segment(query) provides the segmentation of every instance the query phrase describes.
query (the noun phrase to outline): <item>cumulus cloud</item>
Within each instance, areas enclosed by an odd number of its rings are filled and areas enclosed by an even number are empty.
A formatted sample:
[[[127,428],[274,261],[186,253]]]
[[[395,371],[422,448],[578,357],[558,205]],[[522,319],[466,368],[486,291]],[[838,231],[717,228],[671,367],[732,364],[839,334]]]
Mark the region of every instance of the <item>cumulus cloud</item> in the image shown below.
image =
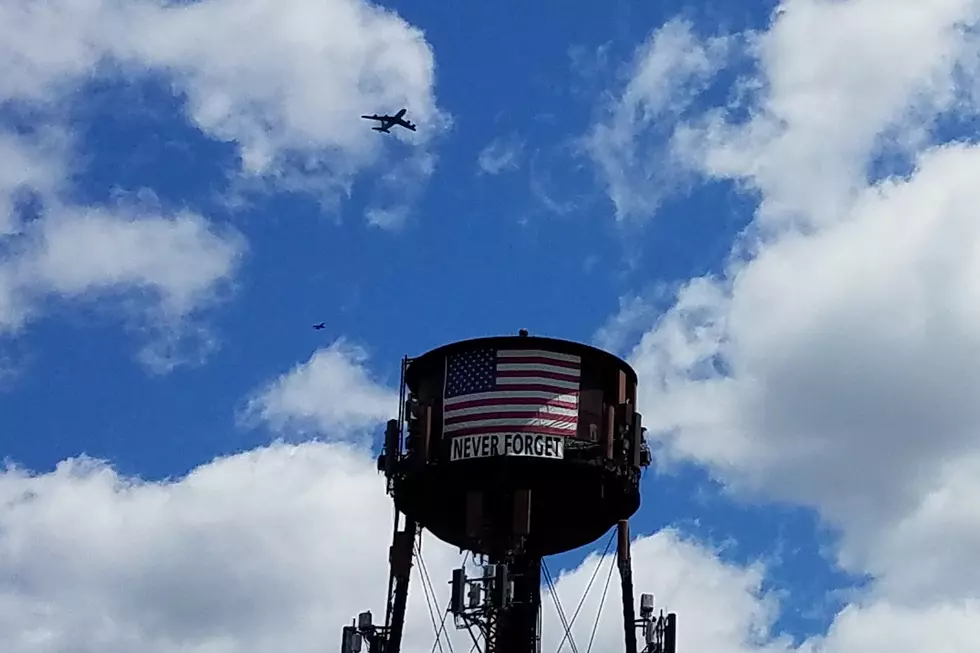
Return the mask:
[[[707,113],[701,123],[678,130],[675,145],[681,156],[715,176],[743,179],[763,193],[759,216],[765,222],[792,219],[808,223],[836,218],[865,184],[868,164],[881,152],[913,152],[925,143],[933,120],[945,110],[976,112],[971,103],[977,39],[970,25],[976,22],[977,4],[971,0],[951,0],[925,4],[912,1],[854,0],[847,2],[789,0],[781,5],[769,30],[752,40],[763,80],[744,81],[743,86],[756,90],[747,121],[728,121],[724,109]]]
[[[293,446],[280,443],[202,464],[183,478],[151,482],[121,475],[104,462],[85,458],[65,460],[49,473],[37,475],[15,467],[0,473],[0,643],[9,653],[115,653],[137,649],[151,653],[231,651],[262,653],[286,649],[300,653],[322,651],[358,611],[370,609],[379,620],[384,613],[392,509],[370,451],[346,444],[320,442]],[[887,602],[848,606],[825,637],[812,638],[795,647],[785,638],[773,638],[771,628],[780,606],[761,589],[766,569],[757,563],[744,568],[720,561],[714,552],[668,530],[633,540],[634,578],[638,591],[653,590],[658,601],[679,613],[683,647],[725,653],[885,653],[900,645],[930,645],[955,653],[976,650],[975,600],[920,609]],[[598,613],[594,650],[620,650],[623,644],[618,588],[612,586],[599,612],[604,584],[615,557],[591,555],[579,567],[558,573],[557,594],[567,616],[585,598],[571,633],[580,649],[589,642]],[[426,535],[422,547],[425,573],[417,562],[413,569],[404,639],[405,650],[431,650],[435,637],[422,580],[431,580],[437,621],[447,607],[449,571],[463,562],[459,552]],[[551,594],[543,593],[543,649],[555,650],[563,634]],[[447,629],[457,651],[469,646],[466,631],[455,631],[450,620]],[[599,565],[596,582],[586,595],[585,588]]]
[[[839,615],[826,638],[808,643],[810,651],[884,651],[898,645],[890,627],[920,609],[915,632],[905,632],[906,641],[926,641],[943,650],[969,650],[979,645],[964,623],[980,617],[978,587],[980,512],[967,498],[975,492],[976,461],[980,459],[980,415],[976,409],[978,349],[977,256],[980,238],[974,219],[980,148],[970,142],[938,142],[933,127],[941,117],[976,114],[978,2],[912,2],[786,0],[766,31],[746,38],[758,63],[757,75],[739,82],[753,90],[747,112],[720,107],[687,120],[674,134],[673,150],[707,177],[736,182],[760,200],[755,222],[735,245],[724,275],[693,279],[678,292],[675,304],[658,318],[629,356],[640,374],[645,423],[661,446],[662,460],[684,459],[702,463],[736,492],[813,506],[841,532],[837,558],[845,568],[874,578],[867,595]],[[897,155],[909,164],[897,174],[883,176],[874,165]]]
[[[56,298],[74,300],[102,296],[141,296],[135,304],[149,319],[151,335],[139,357],[151,369],[161,372],[201,356],[213,344],[213,338],[187,337],[204,329],[189,319],[201,308],[211,303],[231,279],[245,249],[243,237],[233,229],[217,227],[192,211],[167,212],[144,199],[107,206],[79,206],[64,199],[71,194],[66,182],[73,167],[71,134],[56,124],[41,124],[20,132],[4,132],[0,121],[0,334],[11,336],[37,317],[46,299]],[[169,341],[193,342],[194,355],[186,355],[164,344]],[[126,311],[127,320],[138,316]]]
[[[2,590],[3,650],[13,653],[52,651],[223,651],[322,650],[325,641],[338,641],[337,630],[359,606],[377,606],[383,598],[390,510],[369,456],[340,445],[310,445],[303,447],[274,446],[206,464],[177,482],[149,483],[119,476],[105,464],[83,459],[62,462],[51,474],[33,477],[20,470],[8,470],[0,479],[4,508],[2,516]],[[416,601],[413,616],[422,608]]]
[[[433,97],[434,59],[422,33],[391,12],[360,0],[289,0],[285,2],[209,0],[164,4],[140,0],[101,2],[65,0],[36,7],[10,1],[0,4],[1,97],[51,103],[95,74],[139,75],[151,70],[168,74],[185,98],[187,115],[209,136],[238,144],[244,173],[276,176],[289,172],[301,175],[325,170],[334,175],[345,176],[376,157],[379,140],[359,122],[361,112],[406,106],[421,129],[415,134],[397,136],[423,143],[444,118],[440,116]]]
[[[778,601],[761,591],[765,570],[761,564],[739,567],[727,564],[718,559],[717,552],[684,538],[676,531],[669,529],[636,538],[631,545],[635,591],[654,593],[657,611],[662,607],[678,614],[679,649],[731,653],[768,650],[788,651],[787,642],[773,637],[770,629],[778,613]],[[566,613],[570,613],[584,595],[581,613],[571,631],[580,650],[586,646],[595,627],[595,650],[623,650],[623,628],[618,569],[612,572],[609,592],[601,611],[602,587],[611,567],[616,568],[615,555],[601,556],[592,553],[579,567],[562,573],[557,584],[558,596]],[[556,649],[564,633],[549,594],[543,596],[543,623],[547,630],[542,649]],[[584,594],[597,565],[599,569],[593,589]],[[595,614],[600,615],[597,627]]]
[[[201,324],[193,324],[196,313],[219,298],[220,289],[228,287],[246,249],[243,237],[232,228],[218,228],[193,211],[165,213],[142,206],[116,207],[84,207],[65,205],[49,194],[34,219],[26,221],[12,217],[0,257],[0,334],[12,336],[38,317],[46,299],[87,300],[98,298],[140,298],[122,313],[125,319],[146,323],[143,331],[150,335],[138,357],[149,369],[163,373],[180,364],[198,361],[215,347],[214,339]]]
[[[178,316],[187,312],[216,281],[228,275],[238,250],[234,243],[220,237],[197,215],[186,213],[173,216],[125,219],[89,209],[74,215],[61,214],[40,224],[37,250],[22,263],[26,278],[48,286],[56,293],[79,294],[93,288],[116,285],[154,286],[160,289],[164,311]]]
[[[242,242],[235,232],[217,232],[198,215],[185,213],[168,216],[117,213],[99,209],[79,209],[62,207],[53,211],[50,216],[26,226],[11,248],[14,252],[0,262],[0,327],[7,330],[19,329],[31,315],[38,300],[51,295],[71,298],[130,289],[146,290],[155,295],[158,318],[171,323],[178,322],[201,304],[211,299],[216,285],[230,278],[242,249]]]
[[[255,392],[242,413],[244,423],[263,422],[275,431],[290,430],[328,434],[359,435],[398,414],[398,390],[372,379],[366,367],[368,355],[365,349],[340,338],[327,347],[316,350],[307,362],[300,364]]]
[[[282,190],[312,192],[324,200],[350,191],[354,173],[375,161],[383,147],[376,134],[363,128],[358,117],[362,112],[407,106],[420,132],[395,136],[404,141],[394,178],[384,179],[386,218],[373,221],[384,227],[397,226],[436,161],[427,143],[449,123],[434,104],[432,53],[421,32],[391,12],[360,0],[291,0],[287,2],[207,0],[190,3],[159,3],[146,0],[60,0],[39,5],[0,0],[0,106],[11,109],[29,126],[26,130],[0,120],[0,278],[0,329],[11,333],[30,321],[44,296],[84,297],[97,293],[147,289],[159,300],[152,317],[166,319],[139,357],[154,370],[165,371],[184,358],[199,358],[216,346],[216,338],[203,326],[183,319],[205,304],[232,275],[245,241],[237,233],[209,225],[203,217],[186,211],[173,214],[141,207],[83,207],[70,203],[69,173],[76,164],[71,134],[63,122],[66,103],[96,77],[135,78],[155,73],[170,82],[188,118],[207,136],[237,145],[241,174],[234,187],[252,190],[270,183]]]
[[[338,642],[340,629],[360,610],[370,609],[379,620],[384,613],[392,509],[370,451],[349,444],[319,442],[293,446],[280,443],[205,463],[182,478],[153,482],[122,476],[106,463],[86,458],[68,459],[44,475],[10,466],[0,474],[0,646],[11,653],[119,653],[136,649],[150,653],[233,651],[261,653],[286,649],[300,653],[323,650],[324,642]],[[657,602],[679,612],[683,647],[725,653],[885,653],[900,644],[927,644],[954,653],[976,650],[975,600],[914,610],[905,605],[883,602],[848,606],[825,637],[813,638],[794,648],[786,638],[773,638],[771,628],[780,606],[762,590],[765,568],[758,563],[742,567],[720,561],[715,552],[668,530],[633,540],[634,580],[638,591],[656,591]],[[586,596],[572,632],[578,647],[587,646],[598,613],[594,649],[619,651],[623,642],[618,588],[611,587],[600,612],[602,589],[615,558],[591,555],[577,568],[559,573],[556,592],[567,615]],[[426,571],[417,563],[413,568],[404,639],[405,650],[430,650],[435,638],[422,580],[431,581],[437,621],[447,607],[449,571],[463,562],[459,552],[426,535],[421,549]],[[551,594],[543,593],[543,647],[555,650],[563,634]],[[469,646],[466,631],[455,631],[450,621],[447,628],[457,651]],[[598,564],[597,581],[587,595],[584,591]]]
[[[146,651],[152,653],[183,651],[314,652],[339,641],[341,627],[360,611],[368,608],[383,619],[392,508],[369,451],[342,444],[310,443],[298,446],[278,444],[204,464],[182,479],[154,482],[124,477],[102,462],[86,459],[67,460],[50,473],[37,476],[16,468],[0,473],[0,646],[11,653]],[[667,531],[635,542],[637,586],[656,586],[660,600],[685,611],[684,641],[693,651],[706,647],[722,653],[758,650],[750,641],[772,621],[774,605],[760,593],[761,569],[733,567],[719,561],[714,554]],[[588,558],[579,569],[563,573],[556,586],[566,612],[578,603],[596,563],[603,567],[575,625],[574,636],[581,648],[588,641],[610,559]],[[404,641],[404,650],[429,650],[435,637],[421,583],[423,571],[415,564]],[[462,562],[458,551],[426,536],[421,548],[426,570],[436,593],[437,619],[447,606],[449,571]],[[617,650],[623,640],[617,591],[610,590],[597,631],[595,650]],[[551,597],[544,596],[545,648],[556,649],[561,633]],[[466,631],[455,631],[450,621],[448,628],[458,651],[469,646]]]
[[[787,236],[769,245],[734,274],[728,288],[705,279],[687,287],[678,303],[633,355],[646,380],[647,399],[661,407],[649,425],[666,434],[675,452],[709,463],[737,482],[818,506],[831,518],[846,526],[845,559],[861,568],[879,568],[878,546],[891,547],[891,531],[920,510],[933,493],[945,494],[958,460],[980,453],[980,417],[972,397],[978,389],[972,369],[980,357],[976,303],[976,255],[980,234],[974,227],[974,171],[980,162],[980,150],[972,146],[948,146],[923,155],[912,178],[879,184],[860,196],[847,220],[808,236]],[[895,574],[915,573],[895,559]],[[960,585],[954,565],[945,581]],[[720,360],[727,373],[717,374],[715,362]],[[975,526],[980,533],[980,512],[973,515]]]

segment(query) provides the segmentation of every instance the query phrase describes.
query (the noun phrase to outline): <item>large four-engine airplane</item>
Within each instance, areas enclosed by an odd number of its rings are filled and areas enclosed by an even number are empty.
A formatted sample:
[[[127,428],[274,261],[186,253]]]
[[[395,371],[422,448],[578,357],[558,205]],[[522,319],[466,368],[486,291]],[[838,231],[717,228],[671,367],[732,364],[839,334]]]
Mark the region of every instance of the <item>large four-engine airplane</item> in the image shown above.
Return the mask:
[[[416,126],[403,118],[407,110],[403,108],[394,115],[366,115],[360,116],[364,119],[379,121],[380,125],[372,127],[373,130],[386,133],[390,133],[391,126],[400,126],[412,131],[416,131]]]

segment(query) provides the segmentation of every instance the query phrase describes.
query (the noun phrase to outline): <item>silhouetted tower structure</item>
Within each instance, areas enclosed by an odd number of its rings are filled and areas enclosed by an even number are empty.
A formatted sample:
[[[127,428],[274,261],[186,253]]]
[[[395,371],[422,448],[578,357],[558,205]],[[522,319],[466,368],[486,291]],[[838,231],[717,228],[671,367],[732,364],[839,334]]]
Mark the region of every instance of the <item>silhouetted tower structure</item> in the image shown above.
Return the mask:
[[[470,579],[462,567],[453,573],[450,609],[458,627],[478,628],[483,634],[483,653],[538,653],[540,648],[541,558],[592,543],[613,526],[618,526],[618,564],[622,582],[625,652],[637,653],[636,628],[642,628],[649,653],[674,653],[675,615],[653,617],[652,595],[642,595],[640,619],[635,617],[627,519],[640,507],[640,475],[651,459],[636,406],[637,375],[625,361],[599,349],[575,342],[531,336],[523,328],[517,336],[480,338],[448,344],[403,362],[399,418],[388,421],[384,448],[378,460],[396,509],[385,626],[374,625],[369,612],[344,629],[343,653],[359,653],[364,642],[372,653],[399,653],[414,549],[422,528],[444,541],[473,553],[482,564],[482,573]]]

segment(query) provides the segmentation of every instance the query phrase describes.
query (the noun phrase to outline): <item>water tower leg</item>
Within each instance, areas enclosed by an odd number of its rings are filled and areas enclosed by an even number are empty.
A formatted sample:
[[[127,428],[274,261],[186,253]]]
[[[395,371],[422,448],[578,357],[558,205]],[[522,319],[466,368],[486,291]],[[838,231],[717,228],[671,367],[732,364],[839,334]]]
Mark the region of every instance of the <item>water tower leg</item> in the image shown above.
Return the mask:
[[[367,653],[399,653],[403,631],[409,583],[415,543],[419,528],[417,523],[414,519],[406,517],[404,530],[399,530],[400,512],[395,512],[393,540],[389,552],[390,571],[387,603],[384,627],[374,624],[370,611],[361,613],[353,623],[343,628],[342,653],[360,653],[363,643],[367,643]]]
[[[405,529],[400,531],[396,528],[390,552],[390,590],[386,620],[386,640],[383,653],[399,653],[403,630],[415,541],[418,533],[417,523],[414,519],[406,518]]]
[[[539,653],[540,645],[539,619],[541,600],[540,586],[541,580],[541,557],[522,555],[515,555],[507,566],[512,589],[507,600],[507,607],[498,613],[491,650],[497,653]]]
[[[618,564],[621,578],[623,610],[625,645],[625,653],[637,653],[634,596],[630,552],[630,537],[628,520],[619,520],[618,525]]]

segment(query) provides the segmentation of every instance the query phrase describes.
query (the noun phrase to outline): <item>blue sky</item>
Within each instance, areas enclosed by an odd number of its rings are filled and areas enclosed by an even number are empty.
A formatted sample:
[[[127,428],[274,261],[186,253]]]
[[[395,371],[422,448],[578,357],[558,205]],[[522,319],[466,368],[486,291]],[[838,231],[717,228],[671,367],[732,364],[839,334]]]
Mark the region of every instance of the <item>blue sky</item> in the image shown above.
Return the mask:
[[[971,567],[980,514],[964,506],[980,455],[971,370],[976,330],[972,219],[977,46],[970,30],[980,9],[954,0],[935,7],[895,0],[747,2],[498,3],[481,6],[351,0],[228,3],[56,2],[32,13],[15,1],[0,2],[0,161],[0,254],[0,450],[12,466],[0,483],[0,584],[16,627],[5,651],[53,651],[77,636],[82,650],[271,650],[273,640],[313,651],[317,638],[384,594],[384,583],[365,580],[356,600],[339,597],[341,551],[358,551],[358,565],[384,567],[385,513],[382,479],[364,472],[394,403],[400,359],[458,339],[518,331],[594,343],[627,358],[639,370],[642,408],[658,460],[643,480],[643,505],[633,520],[640,591],[654,591],[681,614],[683,650],[850,652],[888,650],[892,630],[917,604],[950,634],[977,614],[980,597],[954,570]],[[175,577],[202,575],[213,588],[236,576],[220,554],[203,572],[192,563],[196,542],[247,550],[249,568],[265,569],[251,589],[323,608],[325,624],[305,630],[270,608],[249,624],[204,602],[194,620],[177,610],[179,589],[155,583],[154,547],[138,528],[165,541]],[[94,561],[112,552],[148,597],[144,612],[130,610]],[[406,107],[419,133],[376,134],[356,116]],[[552,560],[573,603],[588,549]],[[273,497],[291,506],[270,528],[245,497]],[[355,520],[369,548],[311,521]],[[944,547],[927,574],[913,575],[900,561]],[[315,503],[303,480],[329,495],[363,491],[336,505]],[[221,543],[221,532],[260,533],[261,545]],[[293,537],[310,557],[277,567]],[[156,492],[167,494],[171,508],[134,510]],[[965,651],[976,643],[965,630],[941,650]],[[304,563],[324,581],[318,589],[302,585]],[[405,636],[430,645],[422,618]],[[40,543],[36,560],[17,547],[18,537]],[[65,569],[58,592],[39,570]],[[106,462],[89,469],[64,462],[82,455]],[[28,486],[43,499],[32,508],[18,499]],[[618,646],[614,618],[608,617],[609,647]],[[74,591],[101,596],[80,608]],[[43,614],[42,603],[79,621]],[[431,567],[450,569],[448,552]]]
[[[233,289],[206,319],[221,344],[203,366],[177,370],[164,378],[148,377],[129,360],[140,339],[92,302],[52,302],[49,315],[33,325],[20,342],[31,357],[23,376],[3,397],[5,411],[35,436],[4,441],[9,456],[41,470],[82,451],[113,460],[124,469],[157,479],[239,448],[243,438],[229,421],[237,402],[255,386],[340,336],[356,337],[370,348],[376,374],[395,380],[401,358],[456,339],[528,328],[534,332],[587,342],[618,307],[618,297],[720,268],[733,236],[751,216],[751,209],[728,189],[712,188],[673,201],[658,220],[618,228],[610,222],[612,207],[587,157],[572,150],[602,107],[602,93],[615,91],[623,63],[653,26],[679,12],[714,15],[726,8],[662,7],[659,14],[622,3],[616,11],[597,6],[593,13],[561,11],[559,6],[497,6],[456,12],[408,2],[390,7],[422,29],[438,57],[436,75],[440,106],[453,115],[453,126],[438,145],[438,164],[397,232],[366,226],[363,216],[387,161],[385,156],[355,178],[352,196],[333,210],[324,210],[313,197],[272,192],[249,198],[246,207],[228,207],[229,175],[238,155],[234,147],[207,137],[189,124],[165,77],[98,79],[87,84],[68,109],[84,158],[72,180],[70,194],[77,202],[106,204],[152,194],[152,202],[169,209],[190,207],[241,231],[250,242]],[[523,145],[511,169],[482,175],[477,158],[496,139]],[[759,5],[751,15],[736,9],[724,15],[740,25],[764,24],[771,6]],[[94,428],[109,396],[133,408],[121,410],[111,425]],[[635,237],[650,243],[634,267],[624,263],[624,251]],[[570,209],[564,215],[549,209],[534,193],[535,183]],[[499,40],[516,11],[525,27]],[[57,435],[80,423],[86,440]],[[187,432],[187,444],[176,449],[171,439]],[[310,332],[309,324],[326,321],[324,332]],[[54,402],[61,407],[53,416],[46,408]],[[99,384],[83,383],[98,371]],[[365,106],[364,112],[396,110]],[[54,388],[46,379],[62,379]]]

